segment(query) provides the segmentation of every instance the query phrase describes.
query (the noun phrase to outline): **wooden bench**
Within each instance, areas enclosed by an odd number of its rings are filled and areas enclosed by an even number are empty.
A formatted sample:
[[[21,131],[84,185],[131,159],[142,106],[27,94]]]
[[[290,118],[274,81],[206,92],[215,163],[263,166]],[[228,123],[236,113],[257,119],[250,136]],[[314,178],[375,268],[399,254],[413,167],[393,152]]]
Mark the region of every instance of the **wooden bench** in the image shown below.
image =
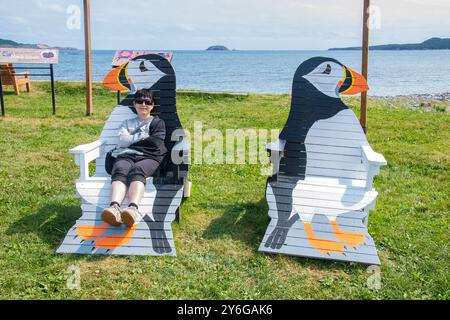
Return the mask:
[[[77,194],[81,199],[82,215],[70,230],[56,252],[60,253],[103,254],[136,255],[176,255],[171,224],[175,219],[180,220],[179,208],[183,197],[189,196],[190,188],[190,183],[187,179],[188,168],[187,159],[190,147],[183,134],[178,134],[176,141],[172,140],[172,133],[182,133],[182,127],[176,111],[176,80],[174,71],[169,61],[158,55],[151,54],[135,58],[157,66],[164,72],[157,82],[147,86],[155,92],[155,108],[152,113],[157,115],[166,122],[166,138],[165,143],[169,151],[167,162],[160,170],[156,176],[148,178],[143,199],[139,207],[140,211],[145,214],[144,219],[130,229],[125,226],[113,227],[103,223],[99,217],[104,207],[109,207],[111,187],[110,177],[107,173],[104,166],[106,153],[117,145],[118,139],[118,128],[124,120],[137,117],[130,107],[134,99],[134,94],[130,93],[113,111],[106,122],[101,133],[99,140],[71,149],[70,153],[75,155],[75,161],[80,167],[80,177],[76,183]],[[96,160],[95,172],[93,176],[89,176],[89,162]],[[128,202],[127,197],[121,206],[126,206]],[[175,164],[171,159],[180,159]]]
[[[29,76],[29,72],[18,73],[14,71],[13,66],[10,62],[9,64],[0,64],[0,73],[2,85],[12,85],[14,89],[16,95],[20,95],[20,86],[25,84],[27,92],[31,92],[31,82]]]
[[[386,161],[382,155],[373,151],[369,144],[356,116],[340,99],[339,94],[354,94],[367,90],[367,83],[359,74],[334,59],[318,57],[307,60],[300,65],[294,77],[292,93],[291,107],[287,121],[277,141],[270,143],[267,147],[274,169],[273,175],[267,180],[266,199],[268,203],[270,222],[259,249],[264,252],[279,253],[305,257],[347,261],[378,265],[380,264],[374,242],[367,230],[369,210],[373,209],[378,194],[373,188],[373,178],[379,171],[380,166],[385,165]]]

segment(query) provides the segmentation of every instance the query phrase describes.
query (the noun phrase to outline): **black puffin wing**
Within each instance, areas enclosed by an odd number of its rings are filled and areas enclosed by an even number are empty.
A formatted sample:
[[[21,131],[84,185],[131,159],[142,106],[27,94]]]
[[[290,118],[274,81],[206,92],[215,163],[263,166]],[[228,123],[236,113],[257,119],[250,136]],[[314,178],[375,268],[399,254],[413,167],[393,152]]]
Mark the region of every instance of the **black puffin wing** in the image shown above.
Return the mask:
[[[319,57],[315,57],[303,62],[298,68],[294,76],[292,90],[291,107],[287,121],[280,135],[280,139],[286,140],[286,145],[284,155],[280,162],[280,173],[283,174],[298,176],[302,180],[305,176],[307,160],[305,144],[305,140],[312,126],[320,120],[331,118],[341,111],[349,108],[338,98],[333,98],[319,90],[304,77],[316,68],[320,64],[329,60],[329,58]]]

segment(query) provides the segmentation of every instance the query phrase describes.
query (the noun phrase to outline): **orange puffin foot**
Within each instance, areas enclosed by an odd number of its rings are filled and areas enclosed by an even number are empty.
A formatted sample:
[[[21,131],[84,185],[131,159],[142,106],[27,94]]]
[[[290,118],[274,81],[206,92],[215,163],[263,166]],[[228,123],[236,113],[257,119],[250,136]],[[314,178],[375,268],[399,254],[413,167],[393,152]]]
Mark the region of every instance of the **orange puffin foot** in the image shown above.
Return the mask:
[[[77,236],[79,236],[83,238],[83,240],[91,240],[94,238],[101,236],[106,230],[108,228],[108,224],[104,223],[102,223],[102,224],[98,226],[92,225],[87,225],[77,226],[76,228],[76,232]]]
[[[365,235],[361,233],[357,233],[353,232],[345,231],[340,228],[336,221],[331,221],[331,225],[332,225],[335,237],[340,241],[348,245],[353,248],[354,248],[358,245],[364,244],[365,239]]]
[[[320,239],[315,236],[311,223],[304,223],[304,226],[309,243],[315,248],[324,254],[328,254],[331,252],[336,252],[343,253],[344,251],[344,245],[340,243],[330,240]]]
[[[105,237],[99,238],[95,240],[95,247],[98,248],[108,249],[111,250],[124,245],[130,241],[131,237],[138,225],[139,224],[135,224],[135,225],[128,229],[121,235],[110,235]]]

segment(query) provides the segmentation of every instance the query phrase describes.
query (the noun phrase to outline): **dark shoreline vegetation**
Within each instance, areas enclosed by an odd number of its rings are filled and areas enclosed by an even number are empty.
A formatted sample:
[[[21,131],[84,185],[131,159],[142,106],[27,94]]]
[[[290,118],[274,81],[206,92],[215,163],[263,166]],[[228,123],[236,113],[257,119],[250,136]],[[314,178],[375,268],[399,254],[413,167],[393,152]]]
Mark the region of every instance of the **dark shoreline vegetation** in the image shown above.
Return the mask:
[[[267,205],[264,199],[266,177],[260,174],[261,165],[191,164],[190,178],[193,183],[191,197],[181,204],[182,221],[173,224],[177,257],[121,257],[58,255],[54,253],[68,230],[81,214],[80,201],[75,195],[75,182],[80,172],[68,150],[73,147],[97,140],[103,125],[116,102],[116,94],[94,83],[94,115],[85,117],[85,96],[83,83],[56,82],[56,84],[57,115],[51,116],[50,86],[48,82],[34,82],[33,93],[15,96],[8,86],[5,94],[6,116],[0,120],[0,190],[0,243],[0,299],[300,299],[449,299],[450,282],[448,265],[450,170],[450,134],[449,101],[430,100],[431,106],[419,106],[428,100],[417,98],[418,107],[412,107],[409,97],[369,98],[368,119],[368,138],[374,150],[383,154],[389,163],[373,181],[379,194],[376,209],[370,212],[369,230],[378,248],[381,261],[381,288],[373,291],[367,287],[368,278],[373,275],[362,265],[265,254],[256,251],[267,227]],[[178,112],[184,127],[192,133],[194,121],[202,121],[203,129],[216,128],[223,132],[228,128],[281,128],[289,113],[290,95],[250,94],[246,96],[184,94],[177,97]],[[69,290],[66,285],[70,266],[80,268],[81,290]],[[344,100],[358,113],[359,98]]]
[[[450,38],[440,38],[434,37],[436,38],[431,38],[421,43],[413,44],[397,44],[375,45],[369,46],[369,50],[443,50],[450,49]],[[347,47],[343,48],[330,48],[329,51],[342,50],[361,50],[361,47]]]
[[[228,48],[222,45],[214,45],[209,47],[205,50],[208,51],[231,51]]]
[[[78,50],[77,48],[69,47],[59,47],[57,46],[53,47],[46,44],[29,44],[19,43],[12,40],[2,39],[0,37],[0,47],[9,48],[24,48],[45,49],[51,49],[68,50],[72,51],[74,50]]]
[[[423,43],[407,44],[396,44],[374,45],[369,46],[369,50],[446,50],[450,49],[450,38],[444,38],[434,37],[421,42]],[[53,48],[61,50],[67,50],[71,51],[76,50],[84,50],[71,47],[61,47],[55,46],[53,47],[46,44],[29,44],[19,43],[13,40],[3,39],[0,38],[0,47],[21,48],[37,48],[44,49]],[[236,51],[236,49],[231,50],[225,46],[221,45],[214,45],[208,47],[205,51]],[[331,48],[327,49],[330,51],[349,50],[360,50],[363,48],[359,47],[351,47]],[[104,50],[92,50],[95,51],[110,51],[110,49],[106,49]],[[172,49],[167,51],[173,51]]]

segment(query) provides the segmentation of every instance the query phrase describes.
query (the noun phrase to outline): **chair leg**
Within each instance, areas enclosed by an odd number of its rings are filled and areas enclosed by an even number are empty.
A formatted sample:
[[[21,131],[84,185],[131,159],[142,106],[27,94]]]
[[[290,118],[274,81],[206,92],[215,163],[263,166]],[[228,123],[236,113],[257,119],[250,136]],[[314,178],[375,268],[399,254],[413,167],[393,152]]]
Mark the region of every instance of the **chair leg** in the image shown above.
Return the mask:
[[[16,82],[14,82],[13,87],[14,85],[14,90],[16,95],[19,95],[20,93],[20,88],[18,83]]]
[[[183,194],[183,198],[187,198],[190,197],[190,194],[192,182],[190,181],[186,178],[184,182]]]
[[[29,75],[28,71],[26,74],[25,72],[24,79],[26,79],[26,82],[25,83],[27,92],[31,92],[31,84],[29,76]]]

